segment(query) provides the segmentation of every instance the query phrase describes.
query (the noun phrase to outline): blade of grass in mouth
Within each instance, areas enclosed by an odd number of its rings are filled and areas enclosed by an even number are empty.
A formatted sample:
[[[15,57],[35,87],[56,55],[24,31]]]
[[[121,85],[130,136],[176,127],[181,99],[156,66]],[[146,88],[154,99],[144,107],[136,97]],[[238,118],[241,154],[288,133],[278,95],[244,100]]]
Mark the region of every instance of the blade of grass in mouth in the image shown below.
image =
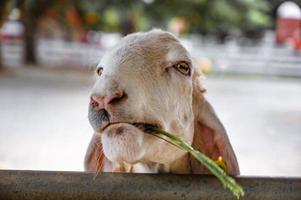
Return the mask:
[[[187,152],[201,163],[214,175],[218,178],[225,188],[228,188],[239,200],[239,197],[244,196],[244,191],[242,187],[231,177],[227,175],[225,171],[221,168],[212,160],[204,154],[196,150],[190,145],[189,144],[173,134],[171,134],[163,130],[163,129],[146,124],[147,125],[144,125],[145,132],[152,134],[160,137],[165,136],[169,139],[169,143],[170,142],[179,148]]]

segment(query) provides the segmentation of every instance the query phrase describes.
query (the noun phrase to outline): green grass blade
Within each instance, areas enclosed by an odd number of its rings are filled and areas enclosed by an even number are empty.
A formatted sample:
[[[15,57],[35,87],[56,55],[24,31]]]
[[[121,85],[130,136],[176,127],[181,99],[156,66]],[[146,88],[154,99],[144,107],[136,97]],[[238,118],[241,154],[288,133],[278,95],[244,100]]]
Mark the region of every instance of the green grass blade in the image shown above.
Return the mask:
[[[152,125],[146,125],[145,128],[147,132],[151,132],[153,134],[166,136],[174,144],[179,148],[189,153],[196,159],[200,162],[214,175],[218,178],[225,188],[228,188],[239,200],[239,197],[244,196],[244,191],[242,187],[231,177],[227,175],[225,171],[221,168],[212,160],[204,154],[196,150],[190,145],[186,142],[182,140],[178,137],[163,130],[159,128],[151,126]]]

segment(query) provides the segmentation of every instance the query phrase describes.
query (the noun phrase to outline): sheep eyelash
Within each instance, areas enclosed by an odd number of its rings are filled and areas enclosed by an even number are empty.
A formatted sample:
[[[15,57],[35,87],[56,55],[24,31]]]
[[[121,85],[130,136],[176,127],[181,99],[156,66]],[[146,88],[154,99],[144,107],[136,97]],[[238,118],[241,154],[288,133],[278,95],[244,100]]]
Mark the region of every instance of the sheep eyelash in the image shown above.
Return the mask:
[[[192,73],[192,71],[191,73],[192,69],[191,65],[192,67],[191,63],[184,60],[179,60],[181,61],[173,62],[173,63],[168,66],[170,67],[167,67],[167,69],[172,68],[176,69],[178,72],[185,76],[186,76],[190,77]],[[189,69],[189,73],[188,74],[184,74],[177,69],[176,66],[177,65],[181,63],[184,63],[188,65]]]
[[[206,93],[208,91],[204,88],[202,88],[201,91],[201,93]]]

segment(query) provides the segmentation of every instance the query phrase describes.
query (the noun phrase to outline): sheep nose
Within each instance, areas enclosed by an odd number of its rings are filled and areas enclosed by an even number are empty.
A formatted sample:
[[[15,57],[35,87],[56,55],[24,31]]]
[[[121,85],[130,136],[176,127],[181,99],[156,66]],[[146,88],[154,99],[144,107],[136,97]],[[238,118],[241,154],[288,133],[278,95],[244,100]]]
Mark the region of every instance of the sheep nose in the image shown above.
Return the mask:
[[[126,96],[123,90],[118,90],[105,95],[97,94],[93,94],[91,95],[90,104],[95,110],[105,109],[108,110],[114,105],[119,104]]]

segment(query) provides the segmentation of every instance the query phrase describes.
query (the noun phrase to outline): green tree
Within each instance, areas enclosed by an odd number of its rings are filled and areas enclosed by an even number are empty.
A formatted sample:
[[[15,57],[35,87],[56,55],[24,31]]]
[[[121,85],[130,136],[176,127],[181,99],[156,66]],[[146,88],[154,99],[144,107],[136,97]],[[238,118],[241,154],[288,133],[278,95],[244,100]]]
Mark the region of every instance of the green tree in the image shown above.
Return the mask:
[[[8,0],[3,0],[5,1],[0,1],[0,28],[1,28],[4,21],[6,15],[7,1]],[[2,51],[1,46],[1,37],[0,39],[0,70],[2,67],[2,56],[1,49]]]
[[[227,34],[240,33],[242,34],[264,28],[269,27],[271,23],[271,19],[268,14],[270,10],[270,3],[266,0],[188,0],[184,1],[172,0],[161,0],[159,1],[155,1],[151,4],[145,5],[145,12],[148,17],[152,19],[152,25],[162,25],[162,22],[167,23],[172,18],[176,16],[181,16],[187,20],[189,27],[189,32],[193,32],[205,34]]]
[[[24,51],[25,55],[24,56],[26,65],[27,64],[37,64],[36,51],[35,36],[37,28],[37,24],[39,17],[41,17],[49,6],[51,6],[54,1],[50,0],[41,0],[37,1],[33,0],[16,0],[16,7],[20,8],[21,12],[21,21],[23,22],[24,28],[24,43],[25,41]]]

